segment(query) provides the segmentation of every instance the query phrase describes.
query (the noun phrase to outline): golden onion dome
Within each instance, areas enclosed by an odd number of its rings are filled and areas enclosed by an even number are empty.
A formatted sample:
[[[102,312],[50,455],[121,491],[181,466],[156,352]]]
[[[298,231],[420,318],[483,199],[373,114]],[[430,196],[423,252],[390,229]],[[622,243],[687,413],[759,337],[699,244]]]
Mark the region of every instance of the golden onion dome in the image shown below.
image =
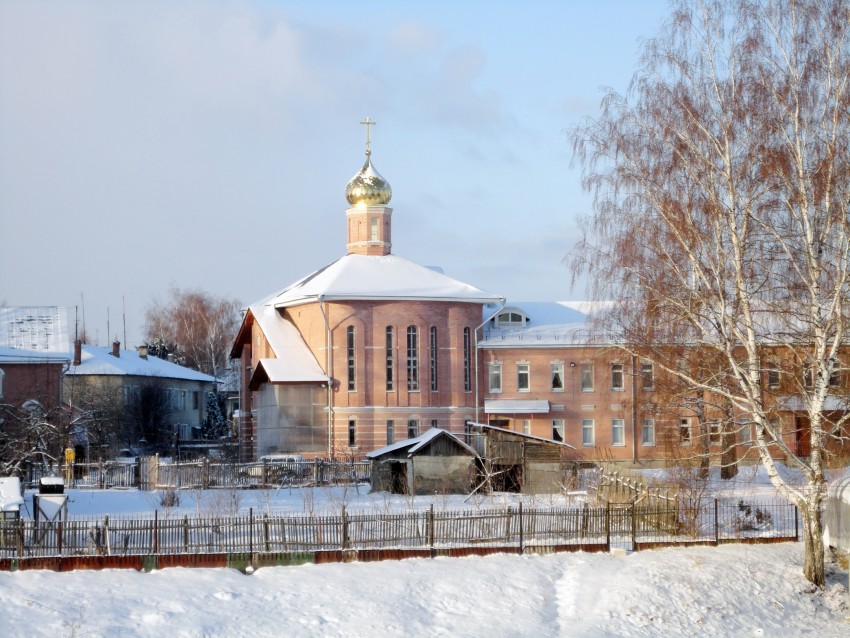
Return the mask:
[[[345,193],[348,203],[353,206],[360,204],[369,205],[387,205],[392,197],[392,190],[388,182],[376,171],[371,162],[370,154],[367,150],[367,158],[361,170],[348,182]]]

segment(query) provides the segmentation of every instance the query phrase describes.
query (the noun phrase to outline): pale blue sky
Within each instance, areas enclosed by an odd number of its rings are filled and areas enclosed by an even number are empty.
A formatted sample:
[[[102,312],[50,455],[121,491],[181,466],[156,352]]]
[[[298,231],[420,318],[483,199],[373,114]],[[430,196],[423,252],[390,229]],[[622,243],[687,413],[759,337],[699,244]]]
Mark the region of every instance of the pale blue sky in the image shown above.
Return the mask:
[[[362,166],[365,134],[358,122],[368,115],[379,122],[372,132],[374,165],[393,186],[393,252],[424,265],[440,265],[448,275],[516,301],[581,299],[585,289],[573,288],[562,260],[577,239],[576,217],[590,211],[564,131],[597,111],[603,85],[624,92],[636,66],[641,39],[652,37],[668,13],[667,0],[479,2],[258,2],[14,2],[0,0],[0,304],[74,306],[84,293],[88,334],[103,343],[116,334],[124,340],[119,315],[125,298],[129,346],[140,344],[144,308],[173,284],[253,302],[345,254],[344,185]],[[107,307],[112,318],[110,336],[106,331]]]

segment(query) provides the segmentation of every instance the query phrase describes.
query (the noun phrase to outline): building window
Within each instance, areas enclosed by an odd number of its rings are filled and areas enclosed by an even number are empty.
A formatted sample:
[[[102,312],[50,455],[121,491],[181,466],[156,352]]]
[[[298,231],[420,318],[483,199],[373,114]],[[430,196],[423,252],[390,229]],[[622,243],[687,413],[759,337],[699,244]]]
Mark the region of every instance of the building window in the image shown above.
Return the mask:
[[[741,417],[738,421],[738,437],[741,443],[746,444],[750,444],[752,441],[752,436],[750,422],[746,417]]]
[[[641,438],[643,446],[655,446],[655,426],[654,419],[648,418],[643,419],[642,436]]]
[[[625,446],[625,427],[623,419],[612,419],[612,446]]]
[[[184,411],[185,409],[186,411],[187,400],[186,402],[187,396],[187,391],[185,390],[181,390],[180,393],[180,410]]]
[[[416,438],[418,435],[418,423],[416,419],[408,420],[408,438]]]
[[[495,321],[497,327],[520,327],[524,325],[527,318],[522,313],[506,311],[501,313],[496,316]]]
[[[437,332],[437,327],[430,327],[430,386],[432,391],[438,391],[438,355]]]
[[[829,387],[837,387],[841,385],[841,374],[839,369],[839,365],[840,365],[837,361],[833,361],[833,368],[829,378]]]
[[[563,419],[554,419],[552,422],[552,439],[558,442],[564,442],[564,423]]]
[[[198,391],[193,391],[193,409],[197,411],[200,407],[200,392]]]
[[[530,364],[526,363],[517,363],[517,390],[520,392],[530,392]]]
[[[642,387],[643,391],[654,391],[654,368],[652,362],[641,362],[641,373]]]
[[[386,433],[387,445],[394,444],[394,420],[387,420],[386,427]]]
[[[4,372],[1,368],[0,371],[0,398],[4,397],[3,396],[3,384]]]
[[[594,369],[592,363],[587,362],[585,363],[581,363],[581,388],[582,392],[592,392],[594,389]]]
[[[471,392],[471,332],[469,327],[465,327],[463,333],[464,363],[464,392]]]
[[[720,444],[721,440],[721,424],[719,420],[712,420],[708,422],[709,428],[709,440],[710,444],[715,445]]]
[[[418,348],[418,330],[416,326],[409,326],[407,329],[407,389],[410,391],[419,391],[419,371]]]
[[[814,388],[814,377],[813,368],[811,364],[805,364],[803,370],[803,374],[804,386],[807,388]]]
[[[394,340],[393,327],[389,326],[386,329],[386,387],[387,391],[394,391]]]
[[[679,423],[679,436],[681,445],[689,445],[691,440],[691,433],[690,418],[680,418]]]
[[[438,422],[438,420],[434,419],[432,420],[431,421],[431,428],[437,428],[439,427]]]
[[[355,390],[355,330],[354,326],[349,326],[347,329],[347,367],[348,381],[347,386],[349,391]]]
[[[620,363],[611,364],[611,387],[612,391],[624,391],[624,366]]]
[[[498,362],[491,362],[489,365],[489,371],[488,375],[489,383],[489,391],[493,393],[500,393],[502,390],[502,364]]]
[[[564,366],[563,362],[555,362],[551,364],[551,387],[553,392],[562,392],[564,389]]]
[[[771,390],[778,390],[780,385],[780,373],[778,369],[769,369],[767,372],[767,378],[768,388]]]
[[[370,241],[374,242],[379,241],[379,220],[376,216],[370,219]]]
[[[592,419],[582,419],[582,447],[592,447],[595,445],[594,420]]]
[[[353,419],[349,419],[348,424],[348,447],[356,447],[356,421]]]

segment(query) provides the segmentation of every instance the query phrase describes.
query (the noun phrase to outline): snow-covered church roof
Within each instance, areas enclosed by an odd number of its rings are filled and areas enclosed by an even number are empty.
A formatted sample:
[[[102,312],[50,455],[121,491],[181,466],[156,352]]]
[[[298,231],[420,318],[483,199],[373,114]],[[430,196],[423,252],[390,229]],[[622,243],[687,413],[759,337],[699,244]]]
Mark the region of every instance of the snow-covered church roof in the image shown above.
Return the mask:
[[[349,254],[285,288],[254,305],[269,305],[277,308],[294,306],[315,301],[321,298],[325,300],[403,300],[444,301],[488,304],[504,302],[503,298],[452,278],[446,275],[393,254],[378,256]]]

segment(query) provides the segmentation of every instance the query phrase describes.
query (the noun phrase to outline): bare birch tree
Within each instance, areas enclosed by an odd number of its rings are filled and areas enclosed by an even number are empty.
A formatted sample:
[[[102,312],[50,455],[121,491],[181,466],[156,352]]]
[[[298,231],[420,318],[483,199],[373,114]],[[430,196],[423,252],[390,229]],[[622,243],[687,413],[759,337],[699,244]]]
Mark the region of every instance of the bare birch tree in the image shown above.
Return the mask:
[[[818,586],[825,584],[821,508],[825,493],[824,467],[830,438],[839,436],[847,418],[845,392],[833,381],[846,369],[850,262],[850,117],[850,46],[850,11],[847,0],[677,0],[658,37],[648,42],[627,95],[606,93],[600,116],[572,130],[573,149],[584,170],[584,185],[594,194],[594,212],[586,221],[584,240],[572,256],[574,272],[587,275],[596,297],[623,301],[609,317],[642,355],[695,389],[727,403],[754,432],[753,447],[777,491],[798,506],[802,514],[806,577]],[[670,360],[671,344],[682,344],[723,359],[724,374],[700,376]],[[804,419],[811,446],[793,445],[775,414],[796,414]],[[777,456],[803,475],[804,483],[790,483],[778,472]]]
[[[235,300],[217,297],[198,290],[182,290],[176,287],[171,289],[168,300],[164,303],[156,301],[146,311],[146,335],[149,341],[163,344],[188,366],[214,376],[227,367],[229,350],[235,337],[241,319],[240,312],[241,304]]]

